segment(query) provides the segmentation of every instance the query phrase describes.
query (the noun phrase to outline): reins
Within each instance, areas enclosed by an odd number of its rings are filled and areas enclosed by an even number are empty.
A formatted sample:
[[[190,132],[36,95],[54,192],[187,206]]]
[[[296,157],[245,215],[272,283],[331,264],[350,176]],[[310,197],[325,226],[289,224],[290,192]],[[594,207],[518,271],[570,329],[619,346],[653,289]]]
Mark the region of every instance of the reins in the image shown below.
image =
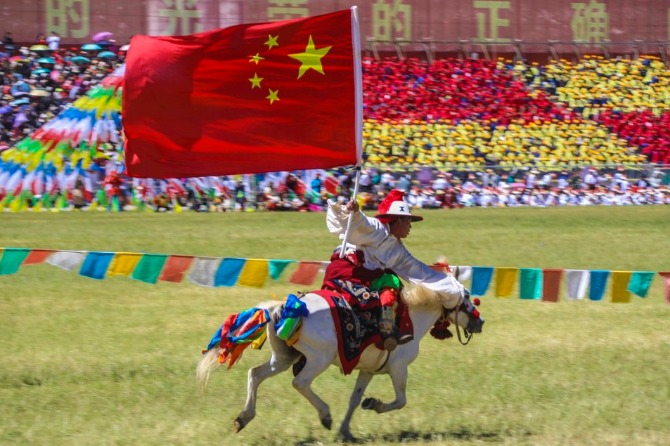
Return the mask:
[[[456,331],[458,340],[462,345],[467,345],[474,335],[466,330],[468,329],[463,329],[463,335],[461,335],[461,328],[458,319],[459,314],[462,304],[456,307],[455,309],[451,310],[445,310],[445,316],[451,311],[455,311],[454,323],[456,327]],[[466,339],[465,343],[462,338]]]

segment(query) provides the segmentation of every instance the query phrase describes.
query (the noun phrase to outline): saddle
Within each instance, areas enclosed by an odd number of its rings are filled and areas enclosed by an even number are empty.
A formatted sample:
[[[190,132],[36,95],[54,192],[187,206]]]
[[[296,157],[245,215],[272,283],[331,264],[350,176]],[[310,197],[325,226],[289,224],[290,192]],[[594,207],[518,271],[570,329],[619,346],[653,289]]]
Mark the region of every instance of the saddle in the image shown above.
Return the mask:
[[[338,338],[338,351],[343,373],[350,374],[358,363],[361,353],[370,345],[374,343],[377,348],[383,349],[383,341],[379,331],[379,321],[381,310],[378,293],[367,290],[360,293],[361,299],[357,300],[355,295],[348,293],[341,293],[333,290],[323,289],[312,292],[327,300],[330,308]],[[399,315],[407,312],[398,311]]]

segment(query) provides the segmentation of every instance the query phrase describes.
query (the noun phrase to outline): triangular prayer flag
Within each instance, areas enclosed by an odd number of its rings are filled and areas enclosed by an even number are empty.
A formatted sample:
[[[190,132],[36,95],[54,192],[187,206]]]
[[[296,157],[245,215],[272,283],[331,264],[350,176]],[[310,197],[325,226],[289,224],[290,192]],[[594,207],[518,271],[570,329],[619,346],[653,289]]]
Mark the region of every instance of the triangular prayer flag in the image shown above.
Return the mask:
[[[188,277],[191,282],[203,286],[212,287],[216,284],[214,282],[215,276],[222,259],[220,258],[200,257],[196,257]]]
[[[114,253],[110,252],[89,252],[84,261],[79,272],[79,274],[90,278],[100,280],[104,278],[107,272],[109,265],[114,257]]]
[[[590,278],[590,272],[587,270],[580,270],[566,269],[565,272],[567,284],[567,298],[571,300],[579,300],[583,299],[589,286]]]
[[[46,262],[54,266],[70,271],[74,271],[78,270],[80,266],[86,257],[86,253],[83,251],[58,251],[50,255]]]
[[[538,268],[521,268],[519,271],[519,297],[522,299],[540,299],[542,296],[543,281],[542,270]]]
[[[353,9],[323,15],[269,23],[246,24],[184,36],[134,36],[126,63],[123,92],[123,117],[127,173],[133,177],[167,178],[284,171],[332,167],[357,164],[362,156],[358,140],[362,119],[360,95],[360,58],[357,14]]]
[[[629,291],[627,290],[630,279],[633,273],[629,271],[613,271],[612,274],[611,299],[611,302],[616,303],[629,303],[631,298]]]
[[[321,267],[322,262],[316,262],[300,261],[297,269],[293,273],[290,278],[290,283],[304,285],[312,285]]]
[[[116,253],[109,267],[107,274],[111,276],[117,275],[130,276],[143,255],[140,253],[132,253],[120,252]]]
[[[17,248],[5,248],[2,252],[2,256],[0,260],[0,275],[14,274],[19,271],[20,266],[29,253],[29,249]]]
[[[230,287],[235,285],[246,262],[246,259],[236,258],[224,258],[221,262],[215,274],[214,281],[214,286],[226,286]]]
[[[495,293],[496,297],[509,297],[512,293],[518,274],[518,268],[504,267],[497,267],[496,270],[496,274]]]
[[[260,259],[247,259],[241,272],[238,279],[238,285],[242,286],[263,287],[269,274],[269,261]]]
[[[182,281],[185,273],[194,261],[194,256],[184,256],[170,255],[167,260],[160,276],[158,280],[178,283]]]
[[[52,250],[34,249],[30,251],[30,252],[26,258],[23,263],[24,266],[38,264],[43,263],[55,252]]]
[[[653,280],[655,273],[651,271],[634,271],[627,286],[627,290],[636,295],[640,297],[645,298]]]
[[[590,278],[589,299],[593,301],[599,301],[603,298],[607,284],[608,279],[610,274],[610,270],[591,270],[590,273]]]
[[[472,275],[471,296],[484,296],[487,292],[493,275],[494,269],[493,267],[472,266]]]
[[[274,280],[278,280],[286,267],[290,264],[295,262],[294,260],[272,259],[269,262],[269,269],[270,277]]]
[[[563,273],[563,269],[544,269],[543,272],[542,299],[545,302],[558,302],[559,298],[560,288],[560,284]]]
[[[148,254],[144,254],[139,261],[131,276],[132,279],[154,284],[158,281],[158,278],[168,258],[168,255]]]

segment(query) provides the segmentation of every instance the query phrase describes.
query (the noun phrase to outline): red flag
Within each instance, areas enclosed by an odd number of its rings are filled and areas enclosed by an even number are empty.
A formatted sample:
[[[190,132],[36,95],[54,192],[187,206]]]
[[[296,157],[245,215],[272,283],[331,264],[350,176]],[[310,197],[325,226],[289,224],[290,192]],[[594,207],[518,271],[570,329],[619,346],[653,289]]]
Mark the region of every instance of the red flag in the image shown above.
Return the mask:
[[[313,17],[270,23],[243,25],[186,36],[134,36],[128,53],[123,91],[123,121],[126,138],[125,152],[128,176],[161,178],[205,176],[333,167],[357,164],[360,158],[360,59],[356,13],[353,9]]]

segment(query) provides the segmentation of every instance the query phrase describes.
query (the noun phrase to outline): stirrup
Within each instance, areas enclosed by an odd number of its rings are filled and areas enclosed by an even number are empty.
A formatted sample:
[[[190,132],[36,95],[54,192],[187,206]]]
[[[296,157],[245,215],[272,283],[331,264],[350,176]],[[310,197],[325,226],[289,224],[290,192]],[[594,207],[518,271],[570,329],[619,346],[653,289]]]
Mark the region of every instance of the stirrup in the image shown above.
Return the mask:
[[[384,349],[390,352],[391,351],[395,350],[398,344],[398,342],[395,337],[392,335],[388,337],[386,337],[383,341],[383,345]]]

